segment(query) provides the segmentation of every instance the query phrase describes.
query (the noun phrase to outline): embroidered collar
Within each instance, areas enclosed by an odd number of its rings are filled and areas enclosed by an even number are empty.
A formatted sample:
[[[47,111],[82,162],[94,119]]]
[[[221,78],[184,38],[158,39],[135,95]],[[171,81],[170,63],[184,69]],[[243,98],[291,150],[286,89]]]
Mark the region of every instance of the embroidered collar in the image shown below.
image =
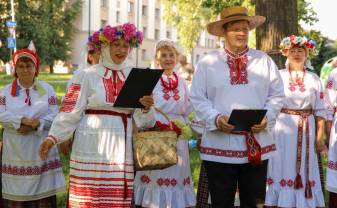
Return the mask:
[[[98,64],[96,70],[96,71],[100,77],[104,78],[105,79],[110,79],[112,77],[113,73],[114,70],[112,70],[103,66],[104,65]],[[116,70],[118,76],[121,81],[125,81],[125,76],[123,72],[125,70]],[[122,69],[126,69],[127,68],[126,66]]]
[[[246,49],[241,52],[237,54],[235,54],[226,48],[224,50],[226,55],[234,59],[236,59],[246,55],[248,53],[249,49],[248,46]]]
[[[234,54],[227,49],[225,47],[224,52],[227,57],[227,63],[230,70],[230,81],[231,85],[235,85],[248,84],[248,74],[247,70],[248,58],[247,54],[249,50],[248,46],[245,50],[237,54]]]

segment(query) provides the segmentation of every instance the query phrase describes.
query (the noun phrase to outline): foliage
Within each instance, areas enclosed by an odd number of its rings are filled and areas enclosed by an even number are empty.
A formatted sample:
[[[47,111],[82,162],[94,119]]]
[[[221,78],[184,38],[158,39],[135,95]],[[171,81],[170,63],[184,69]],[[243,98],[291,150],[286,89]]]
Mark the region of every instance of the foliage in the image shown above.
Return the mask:
[[[190,53],[197,43],[198,42],[200,33],[205,29],[207,24],[211,21],[214,21],[224,8],[232,6],[241,5],[247,7],[251,15],[255,13],[255,0],[233,0],[229,1],[217,0],[163,0],[165,7],[165,12],[164,17],[167,22],[177,28],[178,37],[178,41],[180,45],[184,48],[185,52]],[[310,3],[306,2],[306,0],[297,0],[298,6],[298,16],[299,22],[302,21],[308,24],[314,24],[317,20],[316,13]],[[253,37],[250,40],[249,45],[253,47],[255,46],[255,38]],[[256,34],[253,31],[253,36]]]
[[[70,49],[71,51],[70,43],[74,28],[72,24],[81,9],[82,4],[82,0],[76,0],[72,3],[68,0],[67,1],[61,0],[17,0],[15,3],[15,18],[17,22],[16,34],[17,42],[17,48],[22,48],[27,47],[30,41],[34,40],[37,51],[43,63],[48,65],[52,68],[55,61],[60,60],[65,61],[70,58]],[[8,1],[1,1],[0,6],[0,13],[3,13],[3,18],[1,18],[0,35],[1,41],[6,42],[6,37],[8,33],[6,27],[4,27],[5,21],[10,19],[9,12],[10,5],[9,5]],[[0,57],[4,57],[5,62],[9,60],[9,50],[6,48],[1,48],[0,53]]]

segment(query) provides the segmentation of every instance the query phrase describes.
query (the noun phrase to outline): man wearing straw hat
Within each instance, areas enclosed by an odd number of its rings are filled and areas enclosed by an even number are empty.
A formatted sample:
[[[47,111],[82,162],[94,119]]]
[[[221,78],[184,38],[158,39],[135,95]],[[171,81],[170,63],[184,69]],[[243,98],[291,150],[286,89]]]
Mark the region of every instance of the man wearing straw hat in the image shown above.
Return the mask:
[[[277,116],[282,106],[282,101],[284,97],[283,86],[277,66],[268,55],[262,52],[247,47],[249,31],[264,23],[266,17],[258,16],[249,16],[246,8],[237,6],[224,9],[221,14],[221,20],[208,24],[207,29],[210,34],[225,38],[225,47],[206,55],[198,64],[192,84],[190,98],[198,116],[205,121],[206,125],[202,138],[200,149],[201,156],[208,176],[212,207],[230,208],[234,206],[234,198],[237,185],[239,190],[241,208],[247,207],[252,208],[264,203],[266,178],[267,160],[275,154],[276,148],[275,142],[268,130],[273,128]],[[228,119],[233,109],[266,109],[267,113],[261,123],[256,125],[248,132],[233,132],[234,126],[228,123]]]

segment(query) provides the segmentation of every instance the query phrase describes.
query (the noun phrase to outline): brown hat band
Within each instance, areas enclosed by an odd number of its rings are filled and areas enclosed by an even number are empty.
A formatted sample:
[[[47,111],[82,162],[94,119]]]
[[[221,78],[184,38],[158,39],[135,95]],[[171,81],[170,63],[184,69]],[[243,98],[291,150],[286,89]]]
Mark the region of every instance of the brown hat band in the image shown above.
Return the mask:
[[[245,13],[238,13],[234,14],[224,17],[225,18],[227,18],[237,16],[249,16]]]

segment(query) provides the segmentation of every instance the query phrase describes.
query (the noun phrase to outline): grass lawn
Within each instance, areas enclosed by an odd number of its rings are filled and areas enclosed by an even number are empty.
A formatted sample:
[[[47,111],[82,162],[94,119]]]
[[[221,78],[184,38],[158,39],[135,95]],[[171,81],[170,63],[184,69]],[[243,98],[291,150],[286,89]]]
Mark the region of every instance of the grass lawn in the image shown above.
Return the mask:
[[[60,103],[60,99],[65,93],[66,85],[66,81],[70,79],[73,76],[70,74],[55,74],[41,73],[39,76],[39,80],[43,80],[49,83],[53,86],[58,98],[58,103]],[[195,191],[197,190],[198,180],[200,168],[199,152],[195,149],[190,150],[190,161],[192,174],[194,185]],[[69,158],[61,154],[61,160],[63,165],[63,169],[67,183],[69,180]],[[64,193],[59,193],[57,198],[58,202],[58,207],[61,208],[66,207],[67,192],[62,192]],[[13,77],[5,75],[0,73],[0,90],[4,86],[12,81]],[[325,157],[323,160],[323,167],[327,167],[326,166],[327,158]],[[328,197],[325,194],[326,202]],[[325,168],[324,169],[324,176],[325,174]]]

